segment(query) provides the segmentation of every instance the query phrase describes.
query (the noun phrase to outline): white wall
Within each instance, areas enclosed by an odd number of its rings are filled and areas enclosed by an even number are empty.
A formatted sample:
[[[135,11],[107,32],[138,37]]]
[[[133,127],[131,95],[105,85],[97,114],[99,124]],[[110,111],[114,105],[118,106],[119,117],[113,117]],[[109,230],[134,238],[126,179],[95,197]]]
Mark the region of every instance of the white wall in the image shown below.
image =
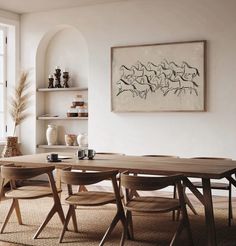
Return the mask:
[[[43,36],[57,25],[65,24],[74,26],[85,36],[89,50],[89,145],[99,151],[113,151],[134,154],[155,153],[177,155],[184,157],[200,155],[221,156],[236,158],[235,148],[236,144],[236,93],[234,72],[235,68],[236,33],[235,29],[236,17],[235,12],[236,4],[235,0],[196,0],[148,0],[142,1],[136,0],[125,3],[115,3],[37,13],[23,15],[21,19],[21,59],[23,68],[35,67],[35,58],[38,45]],[[185,41],[207,39],[207,112],[195,113],[114,113],[110,111],[110,47],[120,45]],[[31,127],[32,131],[31,136],[23,139],[23,151],[33,153],[35,144],[34,137],[35,114],[29,120],[22,125],[22,136],[26,135]],[[36,109],[32,108],[32,113],[34,114]]]

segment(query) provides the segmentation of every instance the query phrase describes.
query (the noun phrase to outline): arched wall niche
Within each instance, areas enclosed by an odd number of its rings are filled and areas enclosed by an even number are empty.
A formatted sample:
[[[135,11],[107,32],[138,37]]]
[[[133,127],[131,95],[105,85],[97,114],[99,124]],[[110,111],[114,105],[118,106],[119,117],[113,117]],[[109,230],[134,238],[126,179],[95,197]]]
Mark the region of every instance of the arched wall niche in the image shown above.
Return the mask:
[[[70,77],[69,82],[69,87],[88,87],[88,49],[86,41],[84,37],[76,27],[65,25],[59,25],[47,32],[42,38],[38,46],[36,56],[36,88],[48,88],[48,76],[55,74],[55,67],[58,66],[61,68],[61,73],[65,70],[69,72]],[[63,92],[37,92],[36,97],[36,115],[39,116],[46,114],[65,116],[67,111],[72,104],[72,100],[77,94],[82,94],[87,101],[87,92],[75,91]],[[78,134],[82,132],[87,132],[87,121],[79,122],[71,120],[69,121],[60,121],[58,120],[48,121],[36,120],[36,145],[46,144],[45,132],[48,124],[56,124],[58,127],[58,144],[63,145],[65,144],[64,139],[64,134]],[[37,152],[41,152],[39,149]]]
[[[42,86],[46,87],[45,80],[47,81],[48,75],[53,74],[56,66],[60,66],[62,70],[67,69],[71,76],[71,86],[88,86],[88,49],[86,41],[84,37],[76,27],[65,25],[56,26],[45,34],[39,43],[37,50],[36,59],[36,75],[37,87]]]

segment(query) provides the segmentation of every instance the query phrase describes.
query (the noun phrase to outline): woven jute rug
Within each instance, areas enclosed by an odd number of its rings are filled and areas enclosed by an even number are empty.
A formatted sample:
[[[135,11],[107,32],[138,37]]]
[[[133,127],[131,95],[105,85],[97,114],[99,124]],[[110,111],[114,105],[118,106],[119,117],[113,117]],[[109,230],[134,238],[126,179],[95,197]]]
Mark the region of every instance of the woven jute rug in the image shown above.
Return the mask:
[[[24,225],[18,225],[15,214],[14,213],[7,225],[3,234],[0,234],[0,241],[11,242],[21,245],[27,245],[50,246],[59,245],[58,240],[62,227],[59,219],[56,214],[43,231],[38,239],[34,240],[32,238],[39,226],[46,216],[52,205],[52,198],[44,198],[36,200],[20,200],[20,206]],[[81,208],[76,211],[79,229],[79,233],[73,233],[71,223],[69,226],[70,231],[66,231],[62,245],[72,246],[76,245],[89,246],[93,246],[98,245],[110,223],[115,213],[115,205],[109,205],[96,208]],[[126,240],[125,246],[145,246],[158,245],[163,246],[169,244],[177,226],[177,222],[172,221],[171,214],[159,215],[134,215],[134,225],[135,241]],[[215,216],[217,235],[217,242],[219,246],[236,246],[236,223],[229,228],[227,225],[227,209],[215,209]],[[190,211],[189,216],[195,245],[202,246],[206,245],[206,232],[203,209],[200,206],[196,208],[200,215],[192,215]],[[118,225],[105,245],[119,245],[121,233],[121,224]],[[4,200],[0,202],[0,224],[2,223],[10,204],[10,200]],[[177,244],[183,246],[188,246],[184,230]],[[67,212],[68,206],[63,204],[64,212]]]

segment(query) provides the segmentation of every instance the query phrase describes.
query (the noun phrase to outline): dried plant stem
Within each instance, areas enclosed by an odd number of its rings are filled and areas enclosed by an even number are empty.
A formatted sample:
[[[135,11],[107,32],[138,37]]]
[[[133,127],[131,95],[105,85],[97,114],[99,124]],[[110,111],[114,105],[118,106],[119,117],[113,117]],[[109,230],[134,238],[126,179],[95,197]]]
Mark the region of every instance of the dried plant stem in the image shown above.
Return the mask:
[[[30,84],[29,83],[27,80],[28,76],[28,72],[22,72],[20,76],[20,78],[18,84],[16,85],[14,97],[11,97],[10,104],[10,114],[14,122],[14,125],[13,136],[15,136],[17,126],[28,117],[28,114],[26,112],[27,109],[29,105],[29,99],[31,95],[31,93],[27,93],[26,91]]]

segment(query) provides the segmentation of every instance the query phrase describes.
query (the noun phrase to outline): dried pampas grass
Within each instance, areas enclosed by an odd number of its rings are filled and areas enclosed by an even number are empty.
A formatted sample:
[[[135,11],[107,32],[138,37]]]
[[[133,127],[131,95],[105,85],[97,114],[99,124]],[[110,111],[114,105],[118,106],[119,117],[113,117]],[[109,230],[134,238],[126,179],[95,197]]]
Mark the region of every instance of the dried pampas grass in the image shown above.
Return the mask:
[[[23,71],[20,76],[18,83],[16,86],[14,95],[10,100],[10,114],[14,122],[14,127],[13,136],[15,136],[16,128],[23,121],[30,115],[26,113],[26,111],[29,105],[29,99],[33,93],[27,92],[27,90],[30,86],[30,84],[28,80],[29,72],[27,71]]]

